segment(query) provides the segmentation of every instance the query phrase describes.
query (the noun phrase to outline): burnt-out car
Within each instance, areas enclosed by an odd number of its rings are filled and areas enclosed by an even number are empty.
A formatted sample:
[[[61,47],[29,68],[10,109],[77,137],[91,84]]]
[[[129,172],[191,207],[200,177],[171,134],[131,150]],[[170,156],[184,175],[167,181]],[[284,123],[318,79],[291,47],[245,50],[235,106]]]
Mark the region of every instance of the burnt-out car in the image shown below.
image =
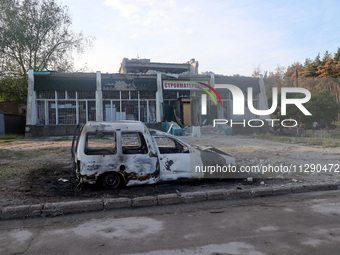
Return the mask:
[[[236,166],[235,159],[228,154],[211,147],[201,148],[195,148],[183,141],[169,134],[155,130],[149,130],[144,123],[137,121],[120,121],[118,122],[89,122],[79,128],[74,137],[72,145],[72,156],[77,177],[81,184],[89,183],[90,184],[100,183],[105,188],[116,188],[123,185],[129,186],[143,184],[152,184],[161,181],[175,180],[181,178],[204,178],[208,173],[200,168],[197,172],[197,166],[206,166],[210,164],[217,164],[227,166]]]

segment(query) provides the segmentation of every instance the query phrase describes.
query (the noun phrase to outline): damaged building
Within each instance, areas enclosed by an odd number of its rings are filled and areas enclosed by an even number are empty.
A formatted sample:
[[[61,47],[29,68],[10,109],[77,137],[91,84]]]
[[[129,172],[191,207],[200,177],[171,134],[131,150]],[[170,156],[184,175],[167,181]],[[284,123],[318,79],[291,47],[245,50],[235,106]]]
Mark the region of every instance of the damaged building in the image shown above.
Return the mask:
[[[213,89],[218,84],[231,84],[240,88],[245,95],[248,87],[253,87],[253,106],[258,109],[265,109],[261,102],[267,102],[264,91],[264,86],[262,78],[198,74],[198,62],[194,59],[182,64],[172,64],[152,62],[148,59],[128,59],[124,58],[122,62],[118,73],[75,73],[42,72],[34,70],[28,70],[28,90],[26,132],[27,137],[65,135],[71,135],[78,124],[90,121],[105,121],[136,120],[144,122],[149,126],[160,128],[160,123],[175,121],[184,126],[192,126],[211,125],[214,118],[221,118],[225,119],[236,118],[233,114],[232,94],[226,89],[216,89],[221,99],[221,104],[215,104],[214,98],[208,96],[207,105],[209,114],[201,115],[202,95],[205,91],[197,88],[199,84],[205,84]],[[246,105],[244,119],[253,119],[257,117],[248,110]]]

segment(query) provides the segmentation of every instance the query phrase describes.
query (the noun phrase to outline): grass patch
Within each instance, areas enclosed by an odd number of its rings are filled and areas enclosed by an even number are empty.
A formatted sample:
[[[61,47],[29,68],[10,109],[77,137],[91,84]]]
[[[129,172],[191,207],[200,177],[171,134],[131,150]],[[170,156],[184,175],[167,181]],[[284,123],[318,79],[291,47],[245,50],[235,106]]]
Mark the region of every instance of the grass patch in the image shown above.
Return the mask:
[[[28,171],[28,169],[23,167],[7,166],[6,165],[1,168],[0,171],[0,177],[5,183],[9,180],[19,180],[26,176]]]
[[[278,141],[284,143],[299,144],[303,144],[309,146],[320,146],[324,148],[331,148],[340,147],[340,140],[326,136],[328,137],[302,137],[282,136],[275,136],[271,134],[267,133],[268,134],[260,134],[255,136],[255,138],[260,139]]]
[[[3,159],[10,159],[17,160],[18,158],[21,159],[22,157],[26,157],[30,154],[29,153],[22,151],[3,150],[0,150],[0,158]],[[29,159],[29,158],[30,157],[26,158]]]
[[[340,137],[340,128],[338,125],[337,128],[335,130],[331,131],[332,137],[337,138],[339,139]]]
[[[11,142],[10,140],[0,140],[0,145],[3,144],[3,145],[8,144],[12,143]]]
[[[323,139],[321,138],[310,138],[306,139],[305,143],[308,145],[313,146],[318,146],[322,145],[323,141]]]
[[[30,150],[4,150],[0,150],[0,159],[3,159],[11,161],[19,161],[16,163],[22,162],[23,166],[25,164],[24,162],[31,159],[35,160],[40,157],[46,155],[51,154],[51,156],[59,156],[56,154],[60,153],[64,153],[68,151],[68,148],[64,148],[54,147],[52,148],[46,148]]]
[[[340,145],[338,142],[334,141],[334,139],[325,139],[327,140],[323,140],[322,147],[328,148],[332,148],[339,147]]]
[[[0,138],[0,145],[4,145],[9,144],[13,141],[11,140],[19,139],[23,139],[24,137],[24,135],[13,134],[9,134],[7,135],[1,135]]]
[[[69,149],[68,148],[58,147],[52,147],[48,148],[44,148],[40,149],[34,151],[34,156],[37,157],[46,155],[50,154],[56,156],[58,156],[58,153],[63,153],[69,151]]]
[[[2,135],[0,136],[0,140],[7,139],[23,139],[24,137],[24,135],[14,134],[9,134],[7,135]]]

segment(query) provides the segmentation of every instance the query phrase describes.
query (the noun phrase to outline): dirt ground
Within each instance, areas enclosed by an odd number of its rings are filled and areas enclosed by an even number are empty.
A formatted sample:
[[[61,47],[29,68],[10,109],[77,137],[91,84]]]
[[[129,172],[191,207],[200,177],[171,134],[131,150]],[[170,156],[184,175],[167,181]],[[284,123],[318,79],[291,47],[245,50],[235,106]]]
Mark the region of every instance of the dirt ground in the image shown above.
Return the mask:
[[[85,187],[80,190],[77,186],[78,182],[72,169],[71,155],[70,151],[72,143],[70,139],[58,139],[54,138],[22,140],[9,140],[0,142],[0,176],[2,180],[0,184],[0,207],[25,204],[32,204],[94,198],[111,197],[131,197],[211,189],[225,188],[230,189],[245,189],[256,186],[278,185],[277,186],[309,183],[340,182],[340,169],[335,166],[340,164],[340,147],[330,148],[319,146],[311,146],[259,139],[243,136],[229,136],[218,134],[211,134],[198,137],[183,136],[179,138],[193,145],[211,145],[234,156],[239,166],[287,166],[298,169],[301,165],[304,171],[285,173],[278,172],[271,175],[256,174],[253,182],[249,182],[245,179],[208,180],[194,181],[179,181],[146,186],[138,186],[125,188],[117,190],[104,190],[99,187]],[[313,166],[328,168],[327,170],[317,172],[312,170]]]

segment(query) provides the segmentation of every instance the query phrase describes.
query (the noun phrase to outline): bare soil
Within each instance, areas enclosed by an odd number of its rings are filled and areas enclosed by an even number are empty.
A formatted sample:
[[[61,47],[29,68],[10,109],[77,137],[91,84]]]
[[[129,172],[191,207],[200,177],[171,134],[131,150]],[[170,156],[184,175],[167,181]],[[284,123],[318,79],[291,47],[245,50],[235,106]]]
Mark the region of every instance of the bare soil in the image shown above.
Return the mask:
[[[252,182],[242,179],[177,181],[146,186],[139,186],[124,188],[116,190],[105,190],[99,187],[84,187],[80,190],[77,186],[78,182],[72,169],[71,154],[71,141],[67,140],[50,138],[50,139],[11,140],[0,143],[0,177],[2,181],[0,185],[0,208],[13,205],[34,204],[94,198],[113,197],[132,197],[201,190],[225,188],[230,189],[245,189],[256,186],[272,186],[293,185],[303,183],[340,182],[340,173],[331,172],[307,173],[276,173],[270,176],[260,175]],[[294,165],[317,164],[323,165],[340,164],[340,148],[325,148],[321,146],[310,146],[258,139],[252,137],[238,136],[227,136],[219,134],[211,134],[197,137],[184,136],[180,138],[191,144],[211,145],[234,156],[239,165],[248,166],[263,164],[264,165]]]

